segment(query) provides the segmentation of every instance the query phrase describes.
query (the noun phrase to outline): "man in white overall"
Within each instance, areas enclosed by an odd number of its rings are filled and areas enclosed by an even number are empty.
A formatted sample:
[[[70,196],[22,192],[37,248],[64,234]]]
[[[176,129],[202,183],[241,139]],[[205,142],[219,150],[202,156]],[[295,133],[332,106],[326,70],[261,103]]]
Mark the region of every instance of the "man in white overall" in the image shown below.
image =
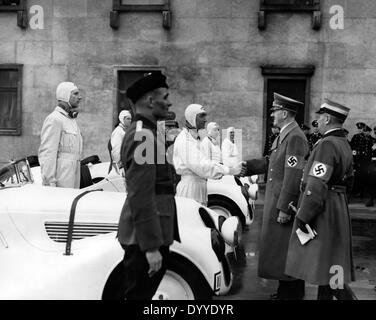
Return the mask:
[[[219,138],[220,130],[219,125],[215,122],[210,122],[207,126],[207,136],[203,139],[201,145],[203,153],[204,152],[208,159],[215,161],[218,163],[222,163],[221,149],[220,147]]]
[[[202,105],[196,104],[191,104],[186,108],[185,113],[186,125],[176,139],[174,145],[173,161],[175,168],[177,174],[181,175],[181,179],[177,186],[176,196],[191,198],[204,205],[207,205],[207,179],[219,179],[224,175],[236,175],[240,173],[242,166],[241,162],[232,168],[222,165],[215,161],[209,160],[201,149],[199,131],[205,129],[206,117],[206,112]]]
[[[126,110],[122,110],[119,114],[119,123],[117,127],[113,131],[111,136],[109,148],[111,159],[111,165],[119,175],[120,171],[123,167],[121,160],[121,154],[120,156],[121,147],[125,134],[127,130],[130,126],[132,118],[130,111]]]
[[[41,170],[43,185],[48,186],[71,188],[80,188],[80,161],[82,154],[82,138],[80,130],[75,119],[78,113],[78,106],[82,98],[76,85],[71,82],[61,82],[56,89],[56,97],[58,101],[58,105],[53,112],[48,115],[45,120],[41,132],[41,142],[38,153]]]

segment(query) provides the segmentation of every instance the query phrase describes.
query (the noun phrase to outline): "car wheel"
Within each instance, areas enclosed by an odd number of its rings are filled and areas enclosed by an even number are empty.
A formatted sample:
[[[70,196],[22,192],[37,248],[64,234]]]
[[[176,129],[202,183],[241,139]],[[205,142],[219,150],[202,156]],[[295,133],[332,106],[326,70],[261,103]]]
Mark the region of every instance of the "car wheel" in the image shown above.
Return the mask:
[[[208,285],[205,285],[206,281],[201,274],[193,265],[190,261],[183,261],[179,256],[172,254],[169,259],[166,273],[152,300],[203,300],[212,299],[213,292]]]
[[[152,300],[207,300],[212,299],[213,292],[200,272],[190,261],[175,254],[171,253],[166,272]],[[102,299],[107,300],[112,300],[114,299],[121,300],[125,299],[122,291],[118,284],[122,284],[122,279],[124,276],[124,272],[121,264],[120,263],[111,275],[106,284],[103,294]]]
[[[218,214],[225,217],[226,218],[233,216],[237,216],[239,218],[242,225],[243,227],[245,224],[245,218],[243,214],[238,207],[233,201],[229,199],[224,197],[214,196],[209,196],[208,203],[208,207],[213,210]]]

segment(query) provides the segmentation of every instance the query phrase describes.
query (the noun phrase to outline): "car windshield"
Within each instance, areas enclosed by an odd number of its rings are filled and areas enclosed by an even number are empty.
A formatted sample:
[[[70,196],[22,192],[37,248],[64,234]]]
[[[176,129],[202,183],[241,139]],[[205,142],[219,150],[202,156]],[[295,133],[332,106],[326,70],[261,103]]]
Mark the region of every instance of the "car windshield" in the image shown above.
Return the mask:
[[[25,158],[17,161],[13,161],[7,165],[0,169],[0,185],[1,187],[28,183],[32,183],[33,181],[28,162]]]

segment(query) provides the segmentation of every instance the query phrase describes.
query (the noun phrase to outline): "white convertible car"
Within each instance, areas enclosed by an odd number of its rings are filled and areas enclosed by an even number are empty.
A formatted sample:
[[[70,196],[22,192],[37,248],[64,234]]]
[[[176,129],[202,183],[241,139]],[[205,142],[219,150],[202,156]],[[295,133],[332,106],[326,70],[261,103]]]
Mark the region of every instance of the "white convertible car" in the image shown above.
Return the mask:
[[[255,201],[257,198],[258,187],[257,180],[257,176],[252,176],[250,181],[245,178],[239,178],[227,175],[220,179],[216,180],[208,179],[208,207],[215,211],[226,218],[233,216],[237,216],[240,220],[243,227],[248,226],[253,222],[255,207]],[[113,170],[108,174],[109,162],[101,162],[97,156],[92,156],[82,160],[82,164],[89,166],[90,176],[87,183],[84,183],[85,188],[91,189],[98,187],[108,191],[125,192],[124,178]],[[36,184],[42,184],[41,175],[39,166],[35,166],[31,168]]]
[[[100,190],[85,190],[44,187],[34,183],[27,159],[13,162],[0,170],[0,299],[112,299],[117,290],[122,273],[122,264],[123,252],[116,238],[116,230],[119,217],[126,195],[119,192],[108,192]],[[155,295],[155,299],[210,299],[213,294],[222,295],[228,292],[232,284],[233,278],[225,253],[225,243],[222,233],[228,244],[236,245],[240,225],[236,216],[225,220],[213,219],[216,213],[192,200],[176,197],[178,223],[181,242],[174,242],[171,248],[171,258],[168,262],[168,269]]]

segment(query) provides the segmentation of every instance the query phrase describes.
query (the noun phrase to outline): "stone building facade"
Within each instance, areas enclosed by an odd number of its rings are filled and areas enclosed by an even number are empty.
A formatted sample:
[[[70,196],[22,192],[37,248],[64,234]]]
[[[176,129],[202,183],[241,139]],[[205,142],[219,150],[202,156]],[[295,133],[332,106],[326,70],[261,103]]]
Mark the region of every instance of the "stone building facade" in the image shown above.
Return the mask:
[[[121,72],[161,68],[168,76],[173,107],[181,124],[185,107],[191,103],[203,103],[209,112],[208,121],[217,121],[223,129],[232,126],[242,130],[243,157],[261,155],[266,134],[267,116],[267,78],[260,67],[302,68],[309,67],[312,72],[307,79],[304,121],[309,124],[315,117],[314,113],[325,95],[353,109],[345,126],[353,134],[356,121],[363,121],[371,125],[376,124],[376,31],[376,2],[372,0],[321,0],[322,22],[320,31],[311,28],[311,15],[306,13],[274,13],[267,16],[267,28],[262,31],[258,29],[259,0],[171,0],[172,24],[170,31],[162,28],[162,14],[150,12],[120,14],[120,25],[117,30],[110,27],[109,13],[112,9],[112,0],[27,0],[29,21],[34,14],[29,9],[38,4],[43,10],[43,29],[33,29],[29,24],[26,29],[18,28],[15,12],[0,12],[0,64],[22,64],[21,135],[0,135],[0,164],[10,159],[37,153],[43,120],[55,106],[55,88],[60,81],[74,81],[83,91],[82,111],[78,119],[84,139],[84,155],[98,154],[102,160],[108,160],[107,143],[114,125],[119,106],[119,81]],[[333,16],[330,10],[335,4],[344,8],[344,29],[332,29],[329,22]],[[128,3],[154,3],[150,1],[133,0]]]

